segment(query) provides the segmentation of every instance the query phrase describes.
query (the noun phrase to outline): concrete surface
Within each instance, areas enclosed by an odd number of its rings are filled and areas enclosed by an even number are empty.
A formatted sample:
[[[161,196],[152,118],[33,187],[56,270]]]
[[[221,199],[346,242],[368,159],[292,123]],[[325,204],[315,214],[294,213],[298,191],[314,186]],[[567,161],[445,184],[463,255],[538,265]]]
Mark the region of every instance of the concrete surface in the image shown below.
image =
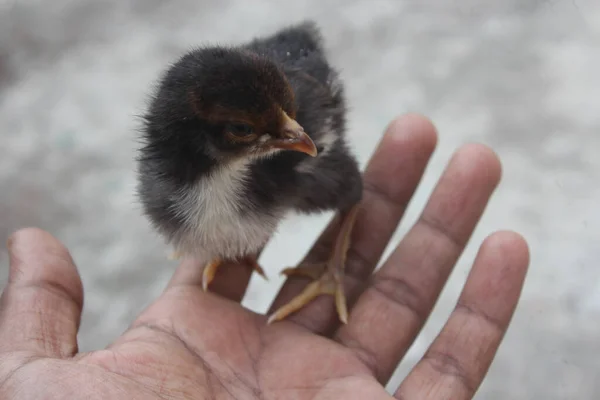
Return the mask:
[[[415,111],[429,115],[440,128],[440,145],[421,188],[395,238],[395,244],[415,218],[451,153],[462,143],[476,141],[491,145],[504,161],[504,180],[440,301],[439,307],[389,387],[393,387],[422,353],[452,307],[478,245],[490,231],[509,227],[526,235],[532,248],[532,266],[517,315],[478,399],[593,399],[600,391],[600,281],[598,237],[600,220],[600,159],[594,157],[600,149],[600,2],[593,0],[498,0],[358,1],[308,0],[295,2],[265,1],[54,0],[50,1],[0,0],[0,237],[19,227],[32,224],[49,230],[69,246],[79,266],[87,292],[80,338],[82,351],[103,346],[127,327],[132,318],[162,290],[174,267],[163,259],[166,250],[141,216],[133,196],[136,114],[140,114],[151,83],[163,68],[189,46],[208,41],[234,42],[310,16],[323,27],[334,62],[342,67],[352,109],[350,120],[352,140],[364,164],[389,120],[399,113]],[[318,218],[289,220],[263,258],[272,281],[253,280],[245,305],[255,310],[264,310],[281,282],[276,277],[277,267],[298,260],[330,215]],[[6,279],[6,254],[2,253],[0,273]],[[286,245],[293,240],[306,246],[295,250]]]

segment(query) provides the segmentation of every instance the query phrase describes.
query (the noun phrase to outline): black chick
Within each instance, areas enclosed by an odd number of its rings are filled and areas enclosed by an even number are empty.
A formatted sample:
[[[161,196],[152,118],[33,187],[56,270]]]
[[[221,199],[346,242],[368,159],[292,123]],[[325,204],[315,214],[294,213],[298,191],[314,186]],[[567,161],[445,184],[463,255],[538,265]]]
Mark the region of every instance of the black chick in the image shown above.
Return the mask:
[[[203,286],[205,291],[223,260],[247,261],[258,273],[264,274],[255,257],[287,212],[313,213],[328,210],[339,210],[343,219],[342,228],[327,262],[285,269],[283,273],[310,276],[314,281],[301,294],[271,316],[269,322],[281,319],[302,307],[320,294],[334,294],[339,317],[344,323],[348,319],[343,283],[344,264],[355,214],[362,195],[362,181],[358,166],[345,141],[345,103],[342,85],[336,71],[330,67],[325,55],[319,30],[313,22],[305,22],[284,29],[267,38],[257,38],[240,46],[230,47],[219,46],[199,48],[184,55],[164,73],[144,118],[143,143],[138,160],[138,193],[145,213],[154,226],[174,248],[176,257],[187,256],[198,258],[206,265],[203,274]]]

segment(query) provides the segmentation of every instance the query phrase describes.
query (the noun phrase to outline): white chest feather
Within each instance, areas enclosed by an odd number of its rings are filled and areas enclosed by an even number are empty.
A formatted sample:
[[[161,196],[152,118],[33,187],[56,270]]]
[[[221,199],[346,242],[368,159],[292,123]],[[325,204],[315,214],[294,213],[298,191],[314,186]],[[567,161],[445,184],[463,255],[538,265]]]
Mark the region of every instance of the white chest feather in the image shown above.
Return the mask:
[[[176,250],[184,254],[204,259],[225,258],[236,258],[255,252],[263,246],[276,228],[283,211],[273,214],[262,214],[255,211],[250,213],[246,207],[251,199],[243,198],[243,186],[249,174],[249,165],[241,162],[217,169],[197,183],[193,190],[187,190],[179,199],[177,212],[185,218],[187,229],[172,240]]]

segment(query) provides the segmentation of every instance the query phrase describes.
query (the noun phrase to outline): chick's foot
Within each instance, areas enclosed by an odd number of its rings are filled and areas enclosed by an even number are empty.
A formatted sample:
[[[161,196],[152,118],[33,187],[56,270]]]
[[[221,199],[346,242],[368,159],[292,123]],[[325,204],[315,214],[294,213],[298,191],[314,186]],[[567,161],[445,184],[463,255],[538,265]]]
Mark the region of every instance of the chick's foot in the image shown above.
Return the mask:
[[[269,324],[282,319],[299,310],[320,295],[332,295],[335,299],[336,308],[340,321],[347,324],[348,314],[344,288],[344,275],[346,256],[350,243],[351,233],[359,206],[354,206],[344,217],[341,227],[333,247],[329,260],[323,263],[304,263],[294,268],[286,268],[281,272],[287,276],[298,275],[311,278],[312,282],[298,295],[271,315],[268,320]]]

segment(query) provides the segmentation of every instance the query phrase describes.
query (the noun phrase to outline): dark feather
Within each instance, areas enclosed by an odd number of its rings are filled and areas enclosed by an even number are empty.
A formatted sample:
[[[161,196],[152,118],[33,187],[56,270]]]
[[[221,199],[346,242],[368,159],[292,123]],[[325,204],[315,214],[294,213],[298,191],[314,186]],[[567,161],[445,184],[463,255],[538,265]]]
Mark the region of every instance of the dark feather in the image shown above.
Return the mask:
[[[346,109],[343,91],[337,72],[327,62],[320,32],[313,22],[306,22],[289,27],[266,39],[256,39],[246,46],[261,55],[270,58],[281,65],[294,91],[297,108],[297,120],[317,143],[326,132],[322,129],[324,122],[331,118],[331,132],[338,137],[328,154],[317,160],[312,173],[299,173],[293,168],[299,161],[306,158],[303,154],[284,153],[256,165],[254,169],[256,178],[249,188],[251,192],[267,201],[275,202],[278,198],[272,193],[282,193],[281,188],[290,185],[290,189],[283,191],[285,195],[292,197],[296,209],[305,212],[311,212],[335,209],[345,209],[360,201],[362,190],[361,176],[357,163],[351,154],[345,141],[346,122],[345,117]]]
[[[257,160],[252,164],[249,177],[241,188],[239,211],[242,215],[272,216],[275,209],[286,208],[308,213],[334,209],[344,210],[360,201],[362,190],[361,176],[355,159],[347,147],[345,136],[346,124],[345,117],[346,109],[343,88],[337,73],[328,63],[319,31],[314,23],[306,22],[282,30],[269,37],[255,39],[238,47],[211,47],[194,50],[185,55],[168,69],[163,76],[145,117],[142,138],[144,142],[139,158],[139,196],[146,212],[155,227],[171,239],[198,228],[182,214],[182,202],[186,191],[229,157],[237,157],[237,145],[224,142],[219,133],[222,127],[218,112],[213,105],[217,104],[259,126],[273,120],[270,116],[274,111],[267,99],[273,99],[300,124],[316,144],[319,152],[316,158],[294,151],[280,152],[269,158]],[[244,75],[248,63],[255,67],[252,74]],[[247,82],[245,87],[235,86],[235,82]],[[215,155],[214,146],[224,151]]]

